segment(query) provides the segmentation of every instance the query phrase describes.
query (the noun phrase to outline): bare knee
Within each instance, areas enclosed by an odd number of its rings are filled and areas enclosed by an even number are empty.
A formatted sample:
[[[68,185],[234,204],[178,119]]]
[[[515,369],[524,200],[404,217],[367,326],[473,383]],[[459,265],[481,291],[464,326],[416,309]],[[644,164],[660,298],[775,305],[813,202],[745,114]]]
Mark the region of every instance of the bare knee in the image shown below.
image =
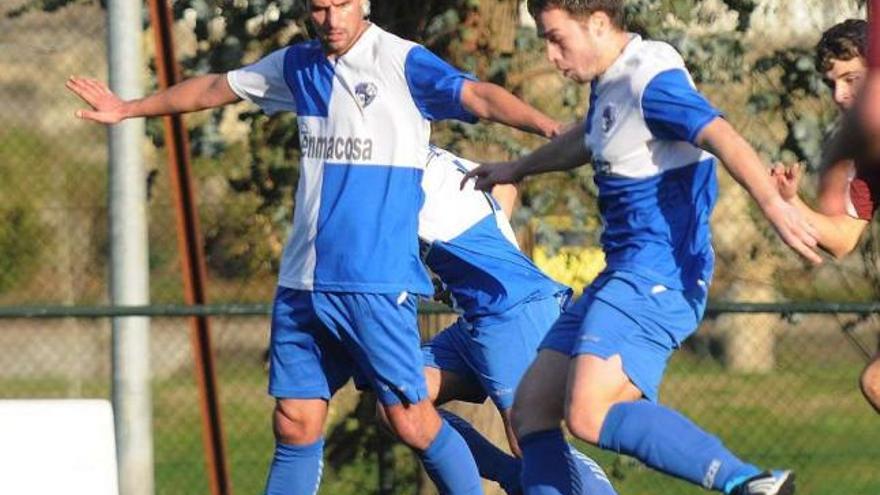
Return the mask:
[[[511,413],[511,418],[513,429],[518,439],[535,432],[559,428],[563,419],[565,392],[565,388],[570,358],[566,355],[551,350],[542,350],[527,371],[517,388],[514,404]]]
[[[291,445],[304,445],[314,443],[322,437],[327,408],[326,402],[322,400],[298,400],[284,399],[276,402],[273,418],[273,424],[276,441]]]
[[[516,437],[520,439],[531,433],[552,429],[560,427],[563,417],[563,398],[558,394],[543,392],[539,388],[521,387],[517,392],[513,407],[511,409],[509,419]]]
[[[565,423],[572,435],[581,440],[593,444],[598,444],[604,420],[610,407],[609,405],[592,405],[586,406],[582,405],[572,404],[567,408],[565,416]]]
[[[431,445],[441,426],[441,420],[434,407],[428,400],[416,404],[404,405],[383,406],[384,414],[387,418],[390,429],[401,442],[414,449],[424,451]]]
[[[876,359],[870,365],[865,368],[860,378],[860,386],[865,396],[872,405],[876,409],[880,412],[880,360]]]

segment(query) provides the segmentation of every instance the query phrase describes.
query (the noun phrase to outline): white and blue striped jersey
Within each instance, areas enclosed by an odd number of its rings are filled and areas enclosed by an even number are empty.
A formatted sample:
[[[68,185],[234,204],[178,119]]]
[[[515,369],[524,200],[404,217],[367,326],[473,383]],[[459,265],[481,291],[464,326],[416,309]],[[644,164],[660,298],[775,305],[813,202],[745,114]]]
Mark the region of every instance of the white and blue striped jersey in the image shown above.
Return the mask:
[[[714,264],[709,221],[717,195],[715,157],[694,145],[699,132],[710,122],[720,115],[695,88],[680,56],[669,44],[644,40],[633,34],[631,40],[618,58],[607,71],[593,82],[587,119],[585,142],[591,151],[604,229],[601,239],[609,270],[636,272],[670,288],[687,289],[706,284],[710,280]]]
[[[522,302],[553,295],[568,289],[544,274],[519,249],[509,221],[499,205],[491,195],[475,190],[471,181],[463,191],[459,186],[465,173],[478,165],[439,148],[432,147],[422,183],[425,194],[425,202],[419,215],[419,238],[425,263],[441,280],[452,296],[456,309],[468,319],[500,314]]]
[[[385,293],[407,292],[429,295],[433,289],[420,259],[417,238],[418,213],[423,202],[422,176],[428,157],[430,121],[451,118],[472,122],[476,119],[460,105],[461,84],[472,76],[459,72],[420,45],[401,39],[371,24],[346,54],[330,61],[316,40],[297,44],[274,52],[252,65],[228,73],[229,86],[238,95],[259,105],[267,113],[287,111],[296,112],[302,153],[292,231],[284,251],[279,278],[280,286],[303,290]]]

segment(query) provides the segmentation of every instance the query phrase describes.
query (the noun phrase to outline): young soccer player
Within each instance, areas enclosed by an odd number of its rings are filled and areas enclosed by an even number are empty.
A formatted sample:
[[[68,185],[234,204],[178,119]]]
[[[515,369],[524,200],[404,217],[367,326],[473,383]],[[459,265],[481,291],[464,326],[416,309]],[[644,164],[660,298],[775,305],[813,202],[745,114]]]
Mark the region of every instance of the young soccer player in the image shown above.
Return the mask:
[[[419,258],[417,235],[418,212],[423,199],[421,181],[427,157],[431,121],[451,118],[472,122],[479,116],[550,137],[559,125],[496,85],[475,81],[419,46],[388,33],[368,22],[369,0],[310,0],[307,8],[320,39],[280,49],[252,65],[228,73],[198,76],[142,99],[124,102],[98,81],[71,77],[66,86],[94,108],[76,112],[80,118],[110,124],[129,118],[191,112],[249,99],[269,114],[286,110],[297,113],[301,148],[301,167],[291,237],[284,251],[272,319],[269,392],[277,399],[273,417],[276,448],[265,491],[270,494],[315,494],[321,471],[324,426],[329,398],[353,376],[359,385],[374,389],[397,437],[415,450],[442,493],[469,494],[481,492],[475,462],[461,436],[438,415],[427,394],[416,317],[417,295],[429,295],[433,290]]]
[[[863,86],[867,73],[866,55],[868,30],[866,21],[858,19],[850,19],[834,26],[824,32],[816,47],[816,68],[832,91],[834,102],[842,112],[851,111]],[[844,198],[854,171],[852,159],[843,159],[824,168],[820,176],[818,200],[823,212],[839,214],[845,213],[846,207]]]
[[[837,258],[842,258],[854,250],[876,211],[880,194],[880,167],[867,157],[861,156],[856,159],[844,158],[821,170],[817,211],[813,210],[797,196],[802,171],[800,167],[775,167],[773,173],[782,196],[799,209],[816,229],[819,246]],[[823,34],[816,48],[816,64],[833,93],[834,100],[842,112],[849,111],[855,106],[868,70],[866,59],[868,24],[862,20],[848,20],[832,27]],[[860,388],[870,404],[880,413],[880,349],[860,375]]]
[[[880,0],[869,0],[868,5],[868,42],[866,61],[869,69],[860,95],[851,111],[848,112],[841,130],[826,151],[826,163],[836,163],[843,159],[856,157],[871,161],[880,160],[880,19]]]
[[[508,219],[513,204],[503,205],[490,194],[470,189],[460,190],[461,177],[478,164],[433,147],[423,179],[425,202],[419,215],[419,234],[424,262],[440,279],[462,317],[423,346],[429,396],[438,405],[454,400],[482,403],[489,396],[501,414],[512,452],[519,454],[519,450],[512,430],[510,414],[515,390],[548,330],[559,317],[571,294],[570,289],[552,280],[520,252]],[[509,494],[521,493],[521,462],[493,445],[462,419],[447,411],[440,412],[464,438],[474,455],[482,477],[498,482]],[[572,467],[581,473],[583,493],[591,495],[611,495],[615,493],[606,475],[595,462],[580,455]]]
[[[710,489],[737,495],[773,495],[794,493],[794,475],[789,471],[764,471],[736,457],[721,442],[678,413],[656,403],[659,384],[669,355],[696,329],[704,311],[714,261],[708,221],[716,198],[715,155],[747,190],[784,240],[797,252],[816,263],[822,261],[813,250],[815,239],[795,208],[783,201],[756,153],[695,88],[678,53],[668,44],[644,40],[622,29],[623,1],[605,0],[529,0],[529,6],[546,41],[548,58],[570,79],[591,84],[590,107],[584,123],[536,151],[511,163],[484,164],[467,174],[482,191],[501,183],[514,183],[531,174],[570,169],[592,161],[599,193],[599,208],[605,227],[602,240],[608,267],[552,327],[517,392],[513,413],[514,425],[523,455],[523,483],[526,494],[570,494],[580,481],[567,467],[572,461],[559,426],[563,419],[574,436],[600,447],[633,456],[655,469]]]
[[[862,127],[865,136],[866,150],[871,159],[880,160],[880,0],[870,0],[868,4],[869,24],[869,38],[868,59],[869,73],[859,106],[859,123]]]

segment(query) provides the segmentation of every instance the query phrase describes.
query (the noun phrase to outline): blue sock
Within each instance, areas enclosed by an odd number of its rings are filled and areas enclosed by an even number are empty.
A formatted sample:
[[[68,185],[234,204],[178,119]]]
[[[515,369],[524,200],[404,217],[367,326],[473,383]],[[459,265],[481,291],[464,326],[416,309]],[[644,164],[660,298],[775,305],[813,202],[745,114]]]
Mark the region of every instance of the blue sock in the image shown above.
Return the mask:
[[[497,482],[509,494],[515,494],[520,492],[521,461],[503,451],[488,440],[469,423],[453,413],[442,409],[438,409],[439,414],[463,437],[475,460],[481,477]]]
[[[464,440],[444,419],[436,437],[427,449],[419,454],[424,467],[429,476],[437,487],[440,494],[467,495],[482,495],[481,481],[475,461]]]
[[[276,446],[274,456],[269,473],[265,491],[265,495],[314,495],[317,491],[320,481],[323,465],[322,459],[324,442],[322,438],[312,444],[304,445],[288,445],[276,441]]]
[[[649,466],[662,472],[681,478],[708,489],[723,491],[729,481],[751,476],[760,472],[758,468],[739,459],[724,446],[720,440],[704,431],[684,416],[668,408],[644,400],[617,404],[611,408],[604,422],[600,436],[599,447],[635,457]]]
[[[592,459],[577,451],[566,442],[560,428],[528,434],[520,440],[520,447],[523,453],[523,471],[522,476],[523,494],[528,495],[617,495],[604,472]]]
[[[569,450],[572,456],[578,461],[578,468],[580,472],[582,491],[583,495],[617,495],[617,493],[603,469],[591,458],[569,445]]]

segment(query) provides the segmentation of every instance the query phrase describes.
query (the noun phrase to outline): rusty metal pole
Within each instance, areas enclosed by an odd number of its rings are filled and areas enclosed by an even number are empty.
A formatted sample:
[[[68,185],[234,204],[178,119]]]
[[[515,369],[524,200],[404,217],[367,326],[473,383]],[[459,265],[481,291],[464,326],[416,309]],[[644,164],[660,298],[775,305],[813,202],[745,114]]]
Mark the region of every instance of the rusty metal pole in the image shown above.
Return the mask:
[[[178,241],[184,285],[185,302],[190,305],[206,305],[206,267],[191,171],[188,134],[180,115],[163,117],[168,154],[170,177],[175,199]],[[207,316],[190,317],[191,338],[200,396],[204,448],[212,495],[231,495],[232,491],[227,464],[209,322]],[[156,62],[160,89],[164,89],[177,83],[181,79],[175,57],[172,28],[173,20],[166,0],[149,0],[151,18],[156,48]]]

